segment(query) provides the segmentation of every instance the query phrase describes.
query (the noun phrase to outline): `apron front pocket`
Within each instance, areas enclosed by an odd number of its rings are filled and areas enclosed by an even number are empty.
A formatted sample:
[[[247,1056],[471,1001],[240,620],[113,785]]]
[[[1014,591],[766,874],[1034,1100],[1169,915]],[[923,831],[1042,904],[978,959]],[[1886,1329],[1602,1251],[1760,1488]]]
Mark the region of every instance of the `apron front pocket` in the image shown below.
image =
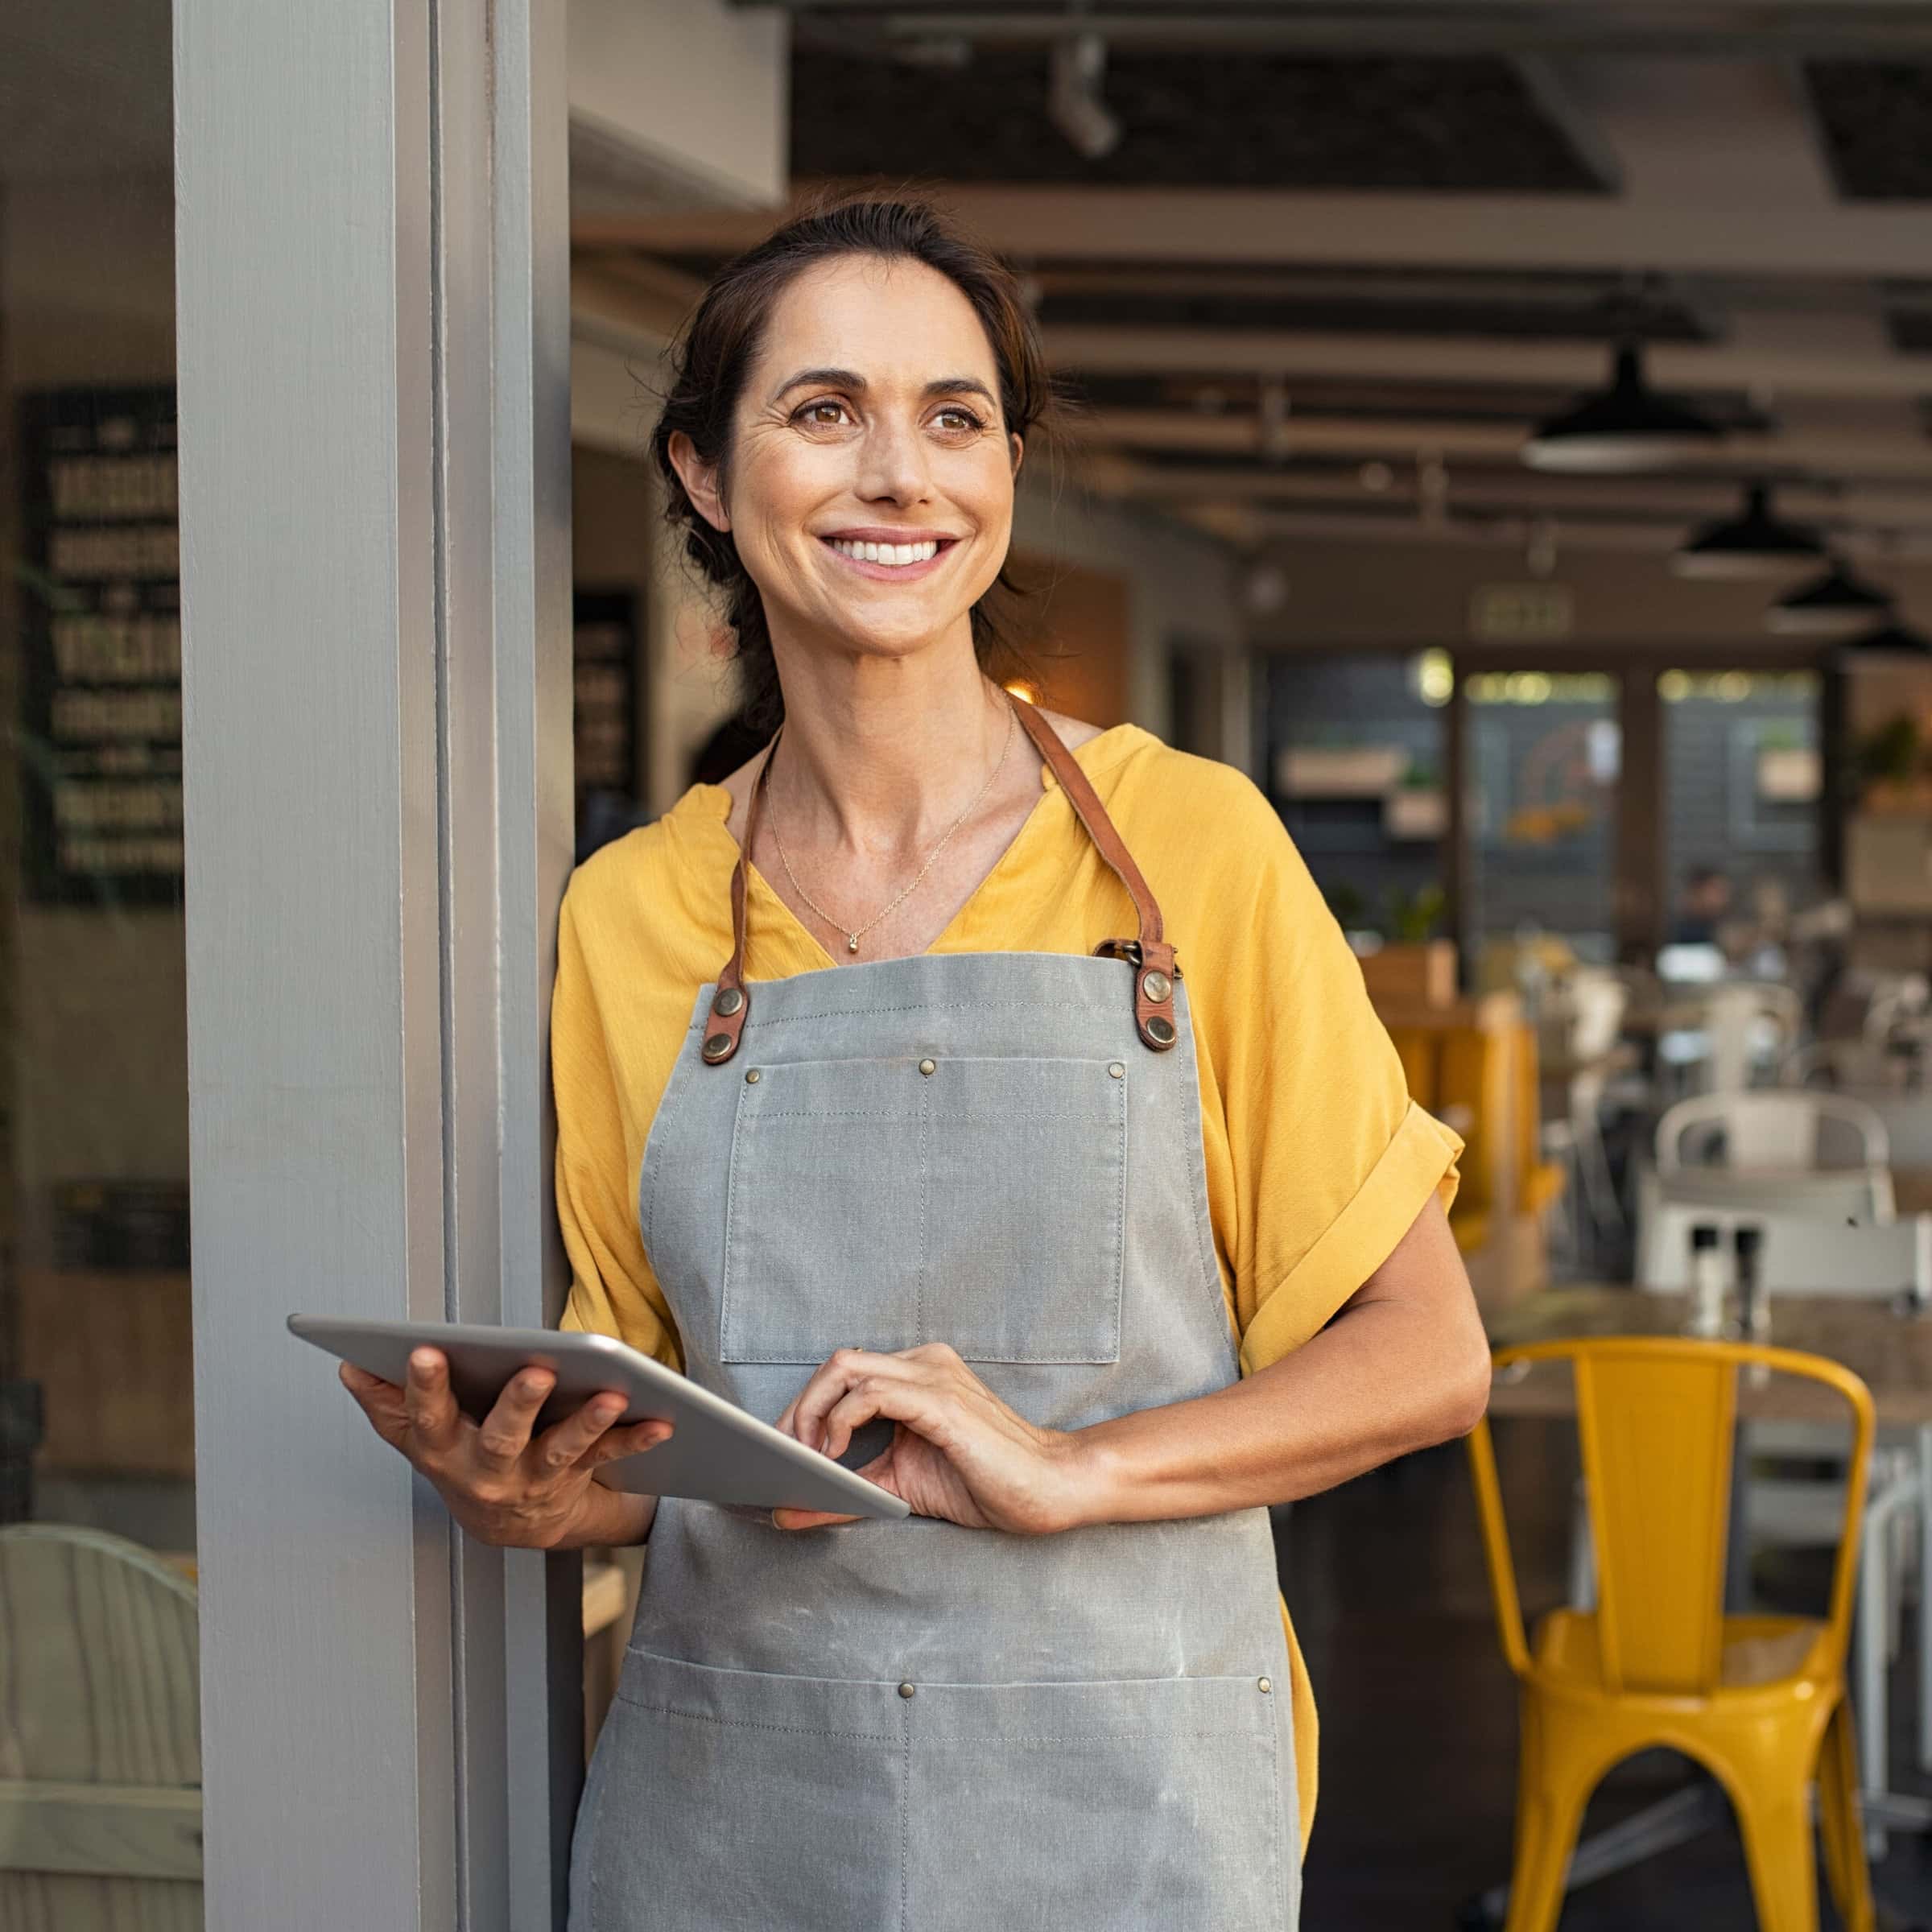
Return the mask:
[[[758,1080],[742,1082],[733,1128],[719,1335],[722,1361],[816,1364],[841,1344],[890,1352],[943,1340],[970,1362],[1109,1364],[1119,1360],[1129,1069],[1122,1061],[1032,1056],[934,1056],[760,1065]]]
[[[1289,1810],[1293,1786],[1285,1695],[1260,1690],[1258,1678],[1187,1678],[987,1686],[919,1685],[909,1703],[907,1926],[926,1932],[1135,1932],[1152,1926],[1226,1932],[1286,1932],[1294,1924],[1299,1876]]]
[[[895,1686],[715,1669],[631,1648],[598,1741],[573,1849],[572,1932],[767,1932],[787,1926],[837,1931],[902,1924],[906,1728]]]

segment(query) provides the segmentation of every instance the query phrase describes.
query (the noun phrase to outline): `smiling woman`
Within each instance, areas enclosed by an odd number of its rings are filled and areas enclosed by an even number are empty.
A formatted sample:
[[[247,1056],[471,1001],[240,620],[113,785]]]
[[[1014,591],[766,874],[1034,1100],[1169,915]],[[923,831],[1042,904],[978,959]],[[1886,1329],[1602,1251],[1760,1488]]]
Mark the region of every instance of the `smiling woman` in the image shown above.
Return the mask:
[[[530,1441],[547,1378],[524,1376],[471,1444],[433,1363],[414,1398],[436,1446],[419,1463],[478,1533],[551,1546],[650,1542],[630,1650],[579,1811],[571,1876],[576,1932],[1026,1926],[1096,1932],[1147,1925],[1292,1932],[1315,1786],[1315,1707],[1278,1590],[1267,1509],[1472,1426],[1488,1393],[1488,1350],[1445,1220],[1459,1142],[1415,1108],[1348,947],[1266,799],[1247,778],[1124,723],[1101,730],[1001,690],[993,600],[1009,554],[1016,475],[1052,408],[1038,344],[1009,272],[922,206],[861,200],[799,217],[719,274],[682,338],[654,448],[689,553],[718,590],[770,741],[722,784],[694,785],[665,817],[601,848],[575,874],[562,907],[551,1025],[559,1216],[574,1276],[564,1326],[617,1335],[904,1499],[908,1521],[855,1523],[789,1509],[762,1517],[609,1487],[595,1405]]]
[[[770,729],[784,710],[768,607],[776,598],[820,634],[927,636],[938,609],[965,606],[980,667],[996,675],[1019,668],[1000,606],[1020,593],[1005,568],[1013,486],[1026,445],[1051,440],[1061,407],[1011,276],[995,257],[916,204],[858,200],[836,204],[794,224],[731,265],[696,310],[675,351],[679,372],[652,438],[653,455],[669,483],[667,514],[704,578],[722,591],[749,716]],[[852,601],[858,580],[906,584],[947,578],[927,600]],[[842,556],[851,569],[804,570],[807,546]],[[896,480],[913,487],[903,502],[881,500]]]

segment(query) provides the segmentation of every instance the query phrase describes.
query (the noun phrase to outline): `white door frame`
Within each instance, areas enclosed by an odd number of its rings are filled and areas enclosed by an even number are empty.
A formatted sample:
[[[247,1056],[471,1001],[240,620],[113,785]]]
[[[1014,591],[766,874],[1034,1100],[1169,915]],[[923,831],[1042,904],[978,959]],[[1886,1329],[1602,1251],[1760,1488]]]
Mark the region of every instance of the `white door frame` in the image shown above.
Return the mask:
[[[554,1323],[566,1286],[551,1209],[547,1024],[555,923],[571,844],[567,100],[562,0],[174,0],[191,1159],[208,1927],[217,1932],[561,1926],[568,1836],[582,1769],[577,1560],[487,1550],[455,1534],[440,1502],[369,1430],[322,1356],[286,1335],[290,1311]]]

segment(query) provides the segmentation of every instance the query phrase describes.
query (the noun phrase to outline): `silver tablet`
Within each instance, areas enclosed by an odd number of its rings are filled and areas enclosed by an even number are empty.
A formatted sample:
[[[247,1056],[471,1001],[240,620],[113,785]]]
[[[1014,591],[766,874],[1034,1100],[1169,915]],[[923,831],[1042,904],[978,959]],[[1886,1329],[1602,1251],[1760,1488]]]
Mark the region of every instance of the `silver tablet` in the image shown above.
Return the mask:
[[[464,1414],[481,1422],[511,1377],[526,1365],[541,1365],[555,1373],[555,1383],[536,1419],[538,1432],[572,1412],[590,1397],[609,1389],[627,1396],[627,1408],[614,1427],[653,1418],[672,1422],[675,1435],[658,1447],[604,1464],[600,1479],[632,1492],[764,1508],[786,1506],[892,1520],[911,1513],[905,1501],[614,1338],[598,1334],[431,1322],[357,1321],[295,1314],[287,1323],[296,1336],[389,1381],[402,1384],[411,1350],[425,1344],[443,1350],[449,1364],[452,1393]],[[889,1427],[856,1435],[844,1462],[869,1461],[889,1439]]]

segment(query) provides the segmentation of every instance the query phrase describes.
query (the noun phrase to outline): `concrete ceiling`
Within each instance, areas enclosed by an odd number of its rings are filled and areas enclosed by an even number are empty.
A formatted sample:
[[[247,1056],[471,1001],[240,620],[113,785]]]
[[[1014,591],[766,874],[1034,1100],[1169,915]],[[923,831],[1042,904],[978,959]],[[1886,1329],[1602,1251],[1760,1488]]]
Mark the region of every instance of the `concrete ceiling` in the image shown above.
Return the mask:
[[[1298,530],[1334,532],[1356,514],[1381,535],[1501,534],[1554,519],[1567,542],[1667,547],[1688,518],[1724,509],[1746,476],[1778,479],[1791,506],[1857,551],[1932,548],[1932,6],[1918,0],[1583,5],[1582,0],[1356,0],[1348,6],[1277,3],[910,5],[885,0],[794,0],[794,186],[908,178],[936,192],[1022,270],[1055,368],[1093,395],[1094,475],[1104,486],[1261,548]],[[1531,423],[1604,378],[1610,341],[1627,332],[1645,339],[1653,378],[1741,427],[1694,480],[1596,479],[1587,493],[1524,468],[1516,449]],[[766,232],[769,213],[605,213],[576,224],[580,289],[609,339],[650,336],[711,263]],[[1073,16],[1106,38],[1122,141],[1107,161],[1083,164],[1046,114],[1044,51]],[[1261,138],[1269,102],[1295,125]],[[623,285],[646,262],[657,279],[642,292]],[[1270,85],[1236,85],[1240,63]],[[1226,144],[1246,150],[1231,176]]]

